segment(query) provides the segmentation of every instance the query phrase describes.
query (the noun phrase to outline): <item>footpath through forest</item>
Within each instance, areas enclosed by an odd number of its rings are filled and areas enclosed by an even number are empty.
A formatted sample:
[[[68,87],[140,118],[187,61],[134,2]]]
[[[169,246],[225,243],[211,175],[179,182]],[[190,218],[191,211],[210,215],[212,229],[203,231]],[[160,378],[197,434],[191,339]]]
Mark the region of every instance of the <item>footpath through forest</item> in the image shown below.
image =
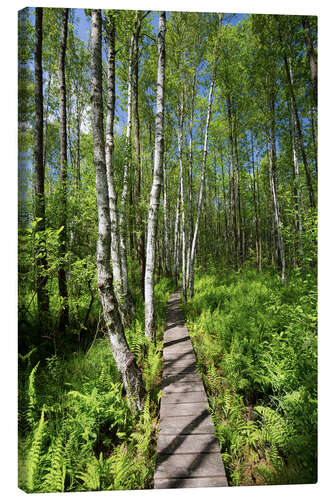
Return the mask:
[[[208,408],[208,402],[202,380],[196,369],[196,360],[191,341],[185,324],[183,312],[180,307],[180,293],[178,289],[171,297],[167,305],[163,352],[163,377],[159,434],[157,446],[157,460],[154,481],[154,488],[207,487],[228,486],[225,472],[213,423]]]

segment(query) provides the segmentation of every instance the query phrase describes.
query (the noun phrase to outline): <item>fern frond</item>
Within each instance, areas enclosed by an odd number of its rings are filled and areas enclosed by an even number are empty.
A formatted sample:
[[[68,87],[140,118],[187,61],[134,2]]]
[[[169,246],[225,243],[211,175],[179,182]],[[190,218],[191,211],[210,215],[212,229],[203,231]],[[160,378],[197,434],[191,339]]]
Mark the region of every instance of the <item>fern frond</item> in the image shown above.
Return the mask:
[[[41,451],[43,439],[45,426],[44,415],[44,409],[42,409],[41,416],[37,427],[34,432],[33,439],[27,458],[27,462],[26,464],[28,473],[26,483],[28,491],[33,492],[35,489],[37,483],[36,480],[38,473],[38,468],[40,461],[41,455]]]

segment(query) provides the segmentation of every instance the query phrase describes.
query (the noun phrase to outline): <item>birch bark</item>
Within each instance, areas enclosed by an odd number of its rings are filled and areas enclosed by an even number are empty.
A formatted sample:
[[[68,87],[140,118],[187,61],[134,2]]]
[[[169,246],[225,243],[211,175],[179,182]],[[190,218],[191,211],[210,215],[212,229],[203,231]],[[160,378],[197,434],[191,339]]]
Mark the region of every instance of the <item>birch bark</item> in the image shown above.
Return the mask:
[[[165,12],[161,12],[159,17],[158,48],[158,60],[157,79],[156,102],[155,137],[154,166],[154,171],[152,187],[150,197],[150,202],[147,232],[146,267],[145,280],[145,333],[149,340],[154,340],[155,336],[154,311],[154,299],[153,295],[154,285],[155,251],[158,218],[158,214],[162,177],[162,170],[164,146],[164,87],[165,65],[165,45],[166,17]]]
[[[125,389],[130,401],[132,409],[143,410],[144,388],[141,373],[136,363],[135,357],[128,347],[118,309],[118,304],[114,293],[112,275],[110,267],[110,242],[111,238],[108,187],[107,180],[103,123],[102,76],[101,35],[101,14],[99,10],[92,9],[91,13],[92,17],[91,36],[92,49],[91,56],[91,103],[92,125],[94,156],[94,163],[96,179],[98,221],[97,262],[97,276],[99,295],[102,304],[104,316],[113,353],[118,369],[121,374]]]
[[[121,269],[122,289],[121,306],[122,310],[126,311],[127,317],[126,323],[129,325],[134,314],[134,305],[131,294],[128,281],[128,272],[127,257],[126,238],[127,234],[125,217],[126,209],[126,205],[128,197],[129,179],[129,171],[131,159],[131,141],[132,119],[132,89],[133,67],[133,59],[134,33],[132,33],[129,52],[128,79],[127,102],[127,116],[126,139],[126,144],[125,159],[123,179],[123,187],[121,195],[119,211],[119,241],[120,247]]]
[[[119,306],[119,311],[122,318],[123,324],[127,325],[126,316],[126,311],[124,310],[122,298],[123,294],[121,270],[121,262],[119,240],[119,231],[117,205],[117,197],[114,182],[113,153],[114,149],[114,125],[115,103],[115,21],[112,13],[110,13],[108,21],[107,32],[108,45],[107,52],[107,105],[106,128],[105,156],[109,199],[110,219],[111,243],[111,257],[114,287]]]

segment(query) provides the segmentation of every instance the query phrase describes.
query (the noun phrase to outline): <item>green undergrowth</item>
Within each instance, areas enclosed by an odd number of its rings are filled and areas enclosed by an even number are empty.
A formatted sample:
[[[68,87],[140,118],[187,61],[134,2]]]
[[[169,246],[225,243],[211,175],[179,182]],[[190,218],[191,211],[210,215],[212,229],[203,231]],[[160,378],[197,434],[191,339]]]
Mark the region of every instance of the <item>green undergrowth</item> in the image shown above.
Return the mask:
[[[53,355],[44,360],[39,358],[38,348],[32,347],[25,355],[19,354],[19,443],[18,456],[19,460],[18,477],[19,487],[28,492],[52,492],[150,488],[155,465],[156,434],[162,361],[161,357],[165,306],[172,288],[171,282],[163,278],[155,287],[157,334],[156,345],[147,342],[144,335],[144,315],[142,299],[136,298],[137,308],[136,317],[131,329],[125,331],[128,343],[135,354],[142,372],[147,394],[143,412],[132,414],[112,354],[107,337],[97,337],[85,352],[79,350],[63,357]]]
[[[187,325],[195,348],[199,367],[208,393],[211,411],[230,485],[243,485],[313,483],[317,481],[317,310],[316,277],[310,273],[304,278],[297,272],[288,277],[288,286],[283,286],[277,275],[267,271],[260,274],[252,270],[243,270],[238,272],[220,273],[216,272],[198,276],[195,282],[195,294],[185,307]]]

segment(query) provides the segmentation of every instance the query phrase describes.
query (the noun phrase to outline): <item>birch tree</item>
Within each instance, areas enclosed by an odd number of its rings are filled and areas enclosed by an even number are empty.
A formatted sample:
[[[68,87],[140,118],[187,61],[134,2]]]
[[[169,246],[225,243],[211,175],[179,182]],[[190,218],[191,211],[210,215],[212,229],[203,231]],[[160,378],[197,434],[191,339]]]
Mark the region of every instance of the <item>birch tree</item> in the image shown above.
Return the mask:
[[[146,266],[145,279],[145,334],[149,340],[154,340],[155,336],[154,311],[154,280],[155,258],[155,252],[158,218],[158,212],[160,200],[160,195],[162,179],[162,173],[164,146],[164,86],[165,64],[165,45],[166,17],[165,12],[161,12],[159,19],[159,29],[157,42],[158,48],[158,60],[157,77],[156,100],[155,137],[154,164],[154,168],[153,181],[150,196],[150,201],[147,232]]]
[[[105,158],[105,149],[103,123],[102,78],[101,35],[101,28],[102,22],[100,10],[92,10],[91,39],[92,44],[91,61],[91,105],[94,163],[96,180],[98,223],[98,235],[96,259],[97,263],[97,276],[99,295],[102,304],[104,317],[106,324],[114,358],[118,369],[122,376],[123,383],[133,409],[143,410],[144,389],[141,373],[136,363],[135,357],[129,348],[125,337],[116,299],[114,292],[112,276],[110,265],[110,256],[111,230],[107,176]]]
[[[111,256],[114,287],[118,301],[120,313],[124,324],[126,324],[126,315],[121,298],[123,294],[121,267],[121,261],[119,239],[119,225],[117,207],[117,198],[114,181],[113,150],[114,152],[114,126],[115,104],[115,31],[116,33],[115,24],[114,13],[110,12],[108,16],[106,29],[107,35],[107,104],[106,127],[106,132],[105,153],[109,200],[111,241]]]

